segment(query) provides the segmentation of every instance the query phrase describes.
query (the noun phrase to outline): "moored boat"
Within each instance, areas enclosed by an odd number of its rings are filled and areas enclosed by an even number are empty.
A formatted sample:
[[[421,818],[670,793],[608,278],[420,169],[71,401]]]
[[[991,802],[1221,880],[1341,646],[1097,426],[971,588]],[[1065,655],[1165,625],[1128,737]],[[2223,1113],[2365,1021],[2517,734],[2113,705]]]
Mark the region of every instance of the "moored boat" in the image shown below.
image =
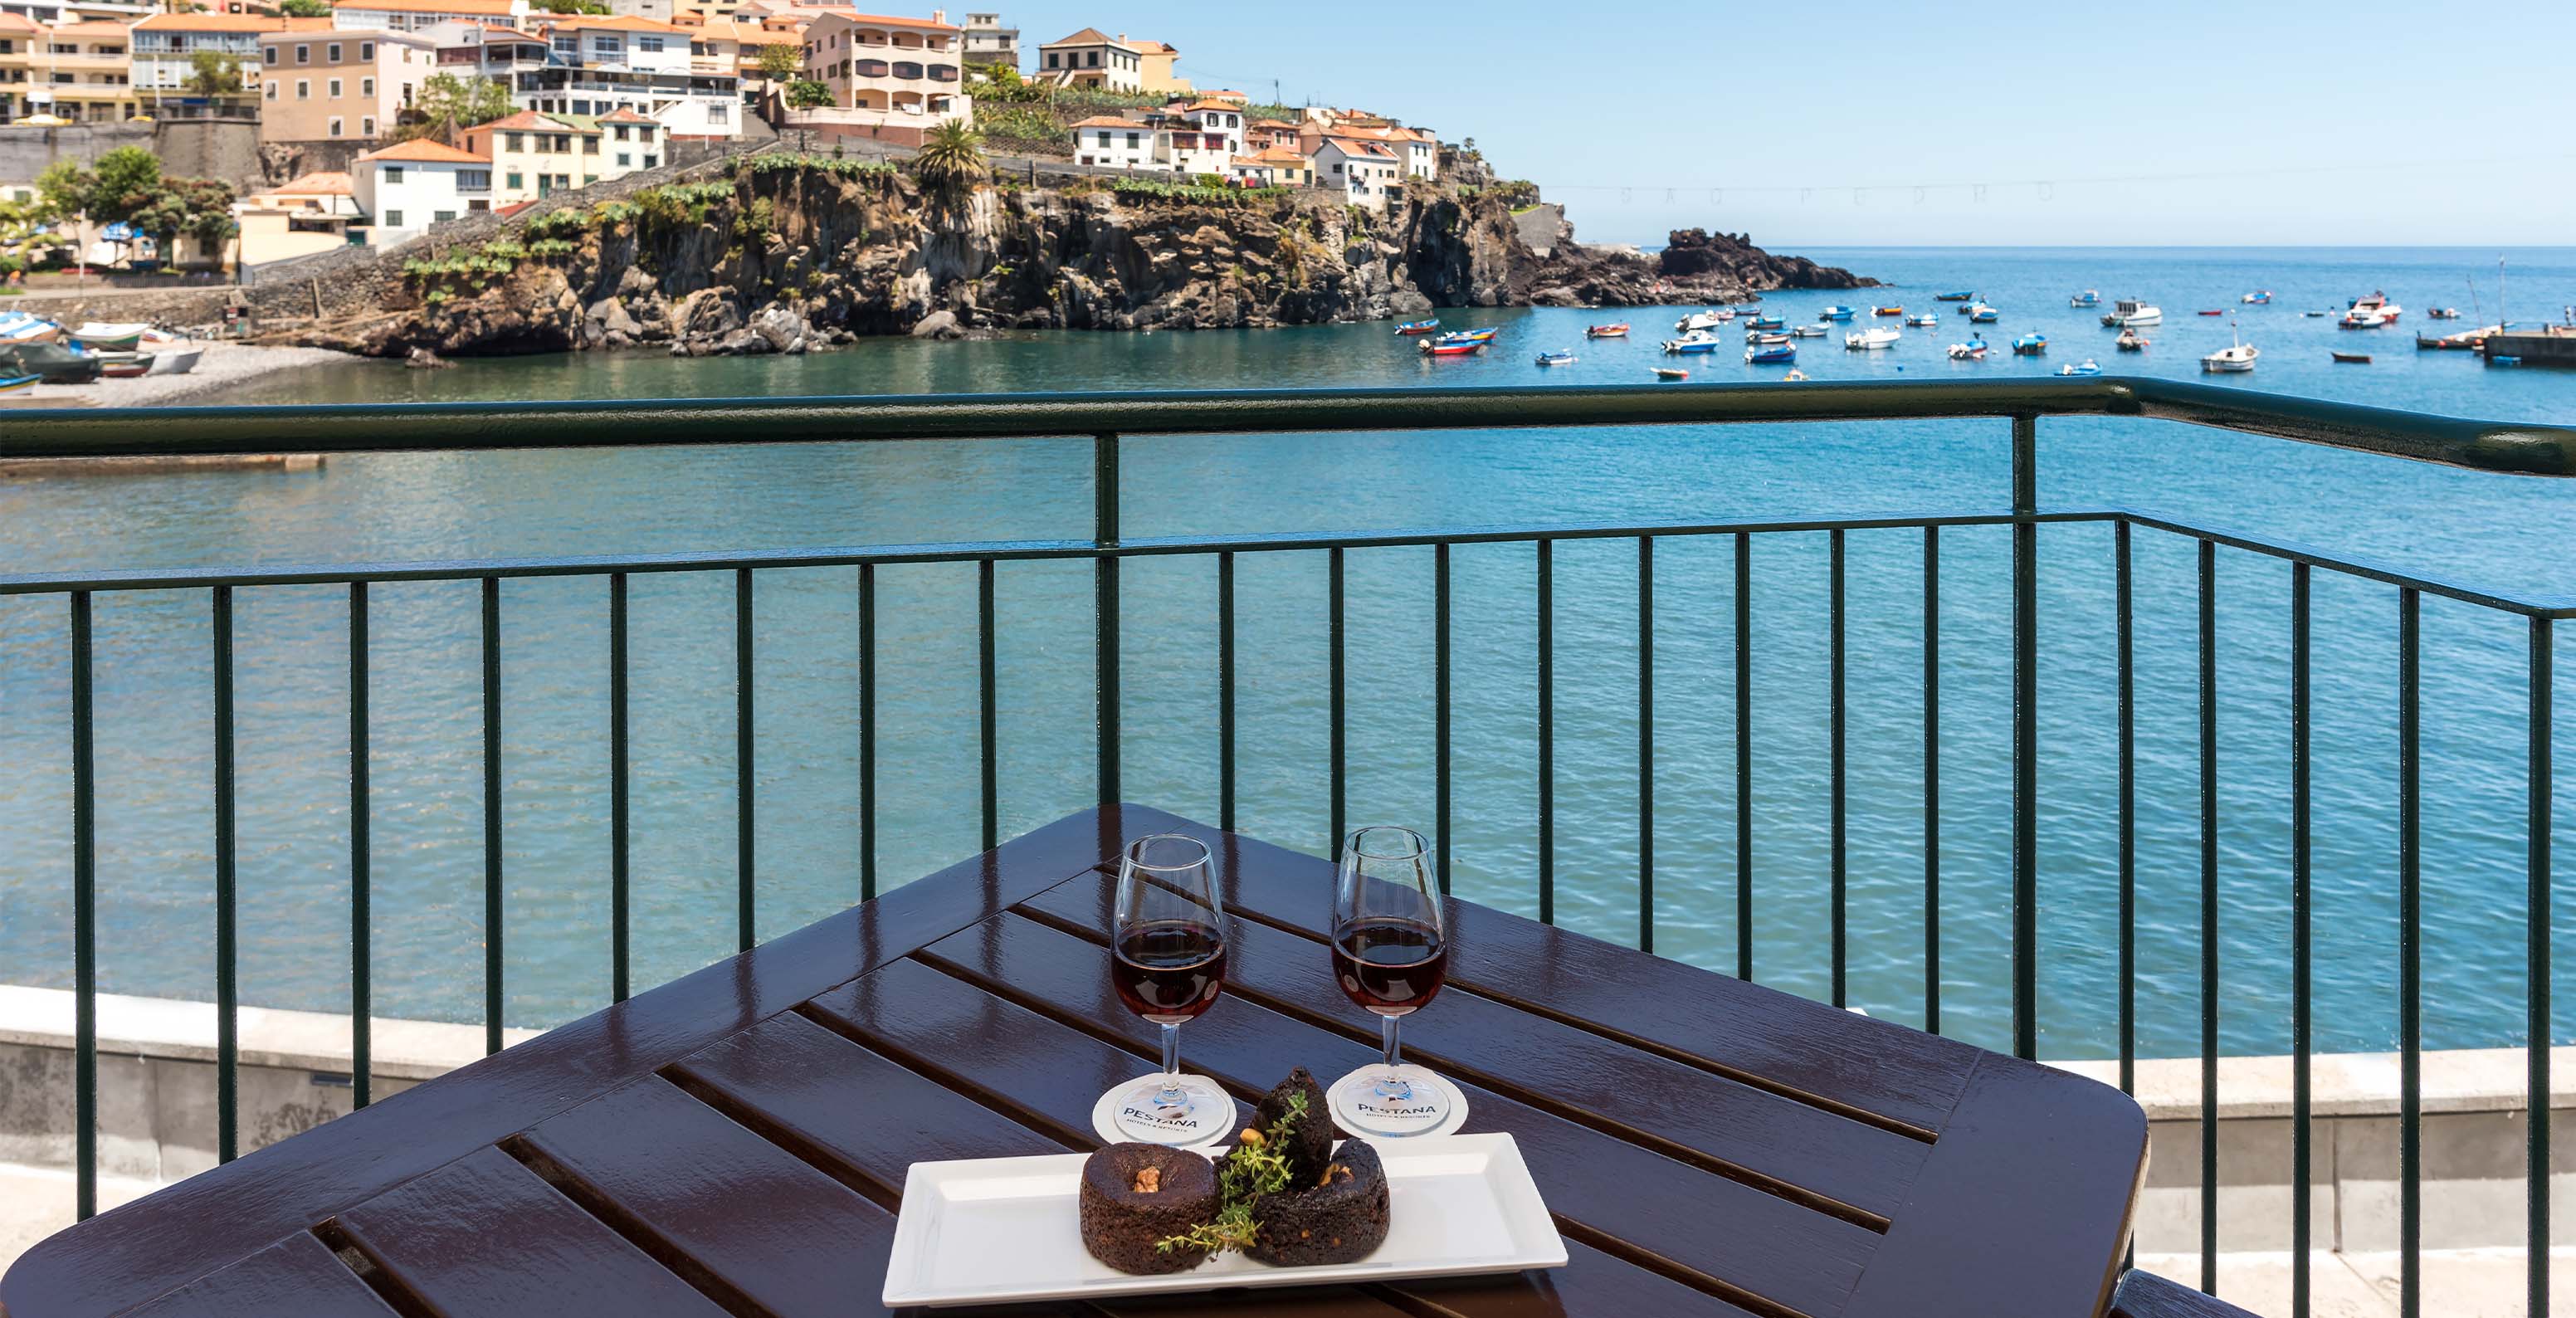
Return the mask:
[[[2223,309],[2204,309],[2197,312],[2198,315],[2206,317],[2215,317],[2224,314]]]
[[[2460,319],[2460,314],[2456,308],[2446,307],[2428,309],[2424,314],[2431,319]]]
[[[2240,300],[2242,304],[2251,305],[2268,305],[2272,300],[2272,293],[2268,290],[2260,290],[2244,294]]]
[[[1892,348],[1901,336],[1898,330],[1886,327],[1878,327],[1865,331],[1848,334],[1844,340],[1847,350],[1880,350]]]
[[[2143,350],[2150,345],[2150,340],[2137,334],[2133,329],[2124,328],[2115,342],[2115,348],[2120,351],[2134,352]]]
[[[1722,344],[1718,337],[1704,331],[1694,331],[1679,338],[1664,341],[1660,346],[1665,353],[1679,355],[1714,353]]]
[[[1484,341],[1473,340],[1454,342],[1430,340],[1422,342],[1420,350],[1423,354],[1437,357],[1460,356],[1481,352],[1487,345]]]
[[[2097,290],[2088,289],[2070,297],[2070,306],[2077,308],[2088,308],[2100,305],[2100,296]]]
[[[2372,359],[2370,354],[2350,353],[2335,351],[2330,351],[2330,356],[2336,363],[2355,364],[2369,364]]]
[[[2062,365],[2056,373],[2061,376],[2074,377],[2088,377],[2101,375],[2103,371],[2096,360],[2088,358],[2081,362]]]
[[[2044,334],[2034,332],[2016,338],[2011,341],[2011,351],[2016,355],[2041,355],[2046,351],[2047,340]]]
[[[1395,333],[1400,336],[1412,336],[1435,333],[1440,329],[1440,322],[1435,318],[1399,324],[1395,329]]]
[[[1947,356],[1953,360],[1983,360],[1989,352],[1989,345],[1980,338],[1973,337],[1965,342],[1950,344],[1947,349]]]
[[[1747,349],[1744,356],[1748,364],[1761,365],[1794,363],[1796,353],[1795,346],[1784,343],[1752,347]]]
[[[1630,325],[1626,322],[1588,326],[1586,330],[1586,338],[1625,338],[1629,335]]]
[[[1793,336],[1789,332],[1781,331],[1748,330],[1745,335],[1745,342],[1753,344],[1781,344],[1789,342]]]
[[[1825,337],[1828,332],[1827,327],[1821,324],[1793,326],[1787,331],[1792,338],[1812,338]]]
[[[55,342],[0,343],[0,377],[34,373],[48,384],[88,384],[100,378],[102,359],[99,355],[83,352],[75,347]]]
[[[1873,316],[1880,317],[1901,317],[1904,313],[1903,306],[1873,306],[1872,311]]]
[[[1537,355],[1535,364],[1542,367],[1572,364],[1578,360],[1576,356],[1571,350],[1559,350],[1552,352],[1542,352]]]
[[[1819,321],[1824,322],[1846,322],[1852,320],[1856,314],[1856,309],[1848,305],[1836,304],[1823,308],[1819,313]]]
[[[107,378],[133,378],[143,376],[149,372],[155,358],[155,354],[132,352],[102,353],[101,375]]]
[[[89,322],[70,332],[70,337],[88,349],[99,352],[130,352],[136,349],[141,337],[150,327],[143,323],[115,323]]]
[[[139,350],[153,354],[149,375],[176,375],[190,373],[201,358],[203,346],[176,335],[156,330],[144,333],[139,344]]]
[[[1675,323],[1676,330],[1686,332],[1712,329],[1733,319],[1735,314],[1731,309],[1713,308],[1688,314]]]
[[[2369,295],[2353,299],[2338,323],[2340,327],[2352,329],[2379,328],[2396,323],[2401,314],[2401,308],[2378,290]]]
[[[1976,294],[1972,291],[1955,291],[1936,294],[1934,300],[1946,302],[1967,302],[1975,300]]]
[[[0,396],[32,389],[39,381],[41,376],[28,375],[0,378]]]
[[[2205,355],[2201,360],[2204,373],[2241,373],[2253,371],[2259,353],[2257,349],[2234,335],[2232,325],[2232,346]]]
[[[1686,381],[1689,376],[1688,370],[1671,367],[1652,368],[1655,376],[1661,381]]]
[[[2122,299],[2115,302],[2113,311],[2101,317],[2101,324],[2114,328],[2155,326],[2161,324],[2161,310],[2155,306],[2131,299]]]
[[[0,344],[54,342],[61,336],[61,326],[55,322],[23,311],[0,311]]]
[[[1933,328],[1938,326],[1939,322],[1936,314],[1927,312],[1919,315],[1908,316],[1904,322],[1910,327],[1925,328]]]
[[[2418,333],[2415,337],[2417,350],[2438,350],[2475,351],[2481,349],[2488,335],[2502,333],[2502,325],[2491,325],[2485,327],[2436,336]]]
[[[1785,328],[1785,320],[1781,315],[1766,313],[1753,316],[1746,323],[1748,329],[1777,331]]]
[[[1971,324],[1995,323],[1999,317],[1999,309],[1980,301],[1965,309]]]

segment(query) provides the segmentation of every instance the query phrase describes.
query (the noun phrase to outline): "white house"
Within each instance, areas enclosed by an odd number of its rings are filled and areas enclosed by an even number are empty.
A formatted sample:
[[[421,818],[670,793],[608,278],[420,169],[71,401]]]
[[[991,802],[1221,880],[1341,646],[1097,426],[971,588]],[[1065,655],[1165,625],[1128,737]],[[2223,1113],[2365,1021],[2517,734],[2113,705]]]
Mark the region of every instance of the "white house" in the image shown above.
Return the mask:
[[[529,0],[349,0],[334,7],[331,18],[343,29],[374,29],[400,31],[423,31],[442,23],[459,22],[510,27],[520,26],[530,12]]]
[[[1088,117],[1074,125],[1075,157],[1078,163],[1149,172],[1165,170],[1170,129],[1114,115]]]
[[[693,66],[690,29],[655,20],[625,15],[599,16],[570,15],[546,19],[541,29],[550,46],[545,65],[513,74],[512,97],[517,106],[542,113],[605,116],[625,107],[658,121],[674,137],[733,137],[739,135],[744,112],[737,72],[697,70]]]
[[[1313,154],[1316,185],[1344,192],[1349,203],[1373,210],[1384,210],[1389,188],[1399,187],[1404,167],[1395,152],[1386,144],[1369,139],[1328,135],[1321,138]]]
[[[1165,107],[1167,113],[1177,114],[1202,134],[1203,139],[1210,137],[1221,139],[1229,156],[1240,155],[1255,149],[1247,146],[1247,121],[1241,107],[1219,100],[1202,99],[1194,101],[1177,101]]]
[[[391,246],[419,235],[433,225],[492,207],[492,183],[490,158],[421,137],[356,157],[351,171],[355,200],[369,220],[368,245]]]

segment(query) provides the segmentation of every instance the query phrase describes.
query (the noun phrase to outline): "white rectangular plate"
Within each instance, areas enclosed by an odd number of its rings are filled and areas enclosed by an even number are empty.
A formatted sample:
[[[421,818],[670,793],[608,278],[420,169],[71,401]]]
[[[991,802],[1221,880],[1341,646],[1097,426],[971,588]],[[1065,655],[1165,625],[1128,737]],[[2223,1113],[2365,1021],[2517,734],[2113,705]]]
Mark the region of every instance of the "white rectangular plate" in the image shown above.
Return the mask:
[[[1079,1239],[1077,1191],[1086,1154],[913,1163],[908,1173],[882,1300],[887,1307],[953,1305],[1491,1273],[1564,1266],[1568,1253],[1509,1133],[1484,1133],[1390,1141],[1376,1146],[1389,1176],[1391,1225],[1388,1237],[1372,1255],[1351,1264],[1280,1268],[1228,1253],[1183,1273],[1142,1277],[1117,1272],[1091,1257]]]

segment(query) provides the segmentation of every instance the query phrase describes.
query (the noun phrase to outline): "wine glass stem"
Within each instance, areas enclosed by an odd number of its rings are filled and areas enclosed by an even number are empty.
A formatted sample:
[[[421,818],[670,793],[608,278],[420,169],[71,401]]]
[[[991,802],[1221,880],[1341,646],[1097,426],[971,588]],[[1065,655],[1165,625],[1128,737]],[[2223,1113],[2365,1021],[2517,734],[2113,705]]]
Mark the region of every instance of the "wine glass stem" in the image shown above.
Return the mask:
[[[1411,1086],[1398,1069],[1400,1060],[1399,1027],[1401,1017],[1397,1015],[1382,1015],[1382,1063],[1385,1069],[1377,1081],[1376,1090],[1381,1099],[1398,1102],[1411,1098]]]
[[[1400,1057],[1399,1033],[1400,1016],[1385,1014],[1382,1018],[1382,1062],[1391,1071],[1399,1065]]]
[[[1179,1025],[1176,1021],[1161,1024],[1163,1084],[1162,1098],[1167,1102],[1176,1101],[1180,1094],[1180,1070],[1178,1040]]]

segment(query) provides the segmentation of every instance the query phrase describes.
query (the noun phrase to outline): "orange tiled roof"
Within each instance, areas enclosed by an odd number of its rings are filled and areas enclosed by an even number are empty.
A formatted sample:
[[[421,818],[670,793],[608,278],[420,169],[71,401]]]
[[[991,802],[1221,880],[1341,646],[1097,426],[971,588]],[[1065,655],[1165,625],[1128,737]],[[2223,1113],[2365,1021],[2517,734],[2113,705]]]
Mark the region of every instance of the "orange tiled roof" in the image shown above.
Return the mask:
[[[1095,115],[1077,122],[1072,128],[1097,127],[1137,128],[1142,126],[1140,121],[1128,119],[1113,115]]]
[[[193,14],[154,14],[133,25],[136,30],[169,31],[270,32],[287,30],[286,20],[245,14],[197,13]]]
[[[122,36],[130,29],[130,24],[111,20],[85,20],[76,22],[55,25],[49,30],[56,35],[83,38],[99,38],[113,34]]]
[[[1237,112],[1241,107],[1223,101],[1211,100],[1202,98],[1182,107],[1183,112],[1209,111],[1214,112]]]
[[[1341,149],[1347,154],[1358,156],[1394,158],[1394,154],[1381,142],[1334,133],[1326,135],[1324,141]]]
[[[306,174],[293,179],[286,184],[268,191],[274,194],[309,195],[353,195],[353,183],[349,173],[336,171],[325,171]]]
[[[621,105],[617,110],[608,115],[600,117],[596,122],[605,123],[641,123],[658,125],[658,121],[637,112],[630,106]]]
[[[1121,44],[1095,28],[1087,27],[1055,42],[1043,43],[1043,46],[1088,45],[1107,44]]]
[[[487,130],[516,131],[578,131],[571,125],[554,119],[535,111],[521,110],[505,117],[472,126],[468,132],[479,132]]]
[[[1290,148],[1274,145],[1256,154],[1253,158],[1265,163],[1306,165],[1310,159],[1302,153]]]
[[[0,12],[0,29],[35,31],[39,29],[39,25],[31,18],[16,13]]]
[[[338,8],[364,11],[449,13],[467,15],[509,17],[512,13],[511,0],[338,0]]]
[[[450,147],[427,138],[419,138],[357,156],[357,162],[391,161],[398,163],[489,163],[490,156]]]

